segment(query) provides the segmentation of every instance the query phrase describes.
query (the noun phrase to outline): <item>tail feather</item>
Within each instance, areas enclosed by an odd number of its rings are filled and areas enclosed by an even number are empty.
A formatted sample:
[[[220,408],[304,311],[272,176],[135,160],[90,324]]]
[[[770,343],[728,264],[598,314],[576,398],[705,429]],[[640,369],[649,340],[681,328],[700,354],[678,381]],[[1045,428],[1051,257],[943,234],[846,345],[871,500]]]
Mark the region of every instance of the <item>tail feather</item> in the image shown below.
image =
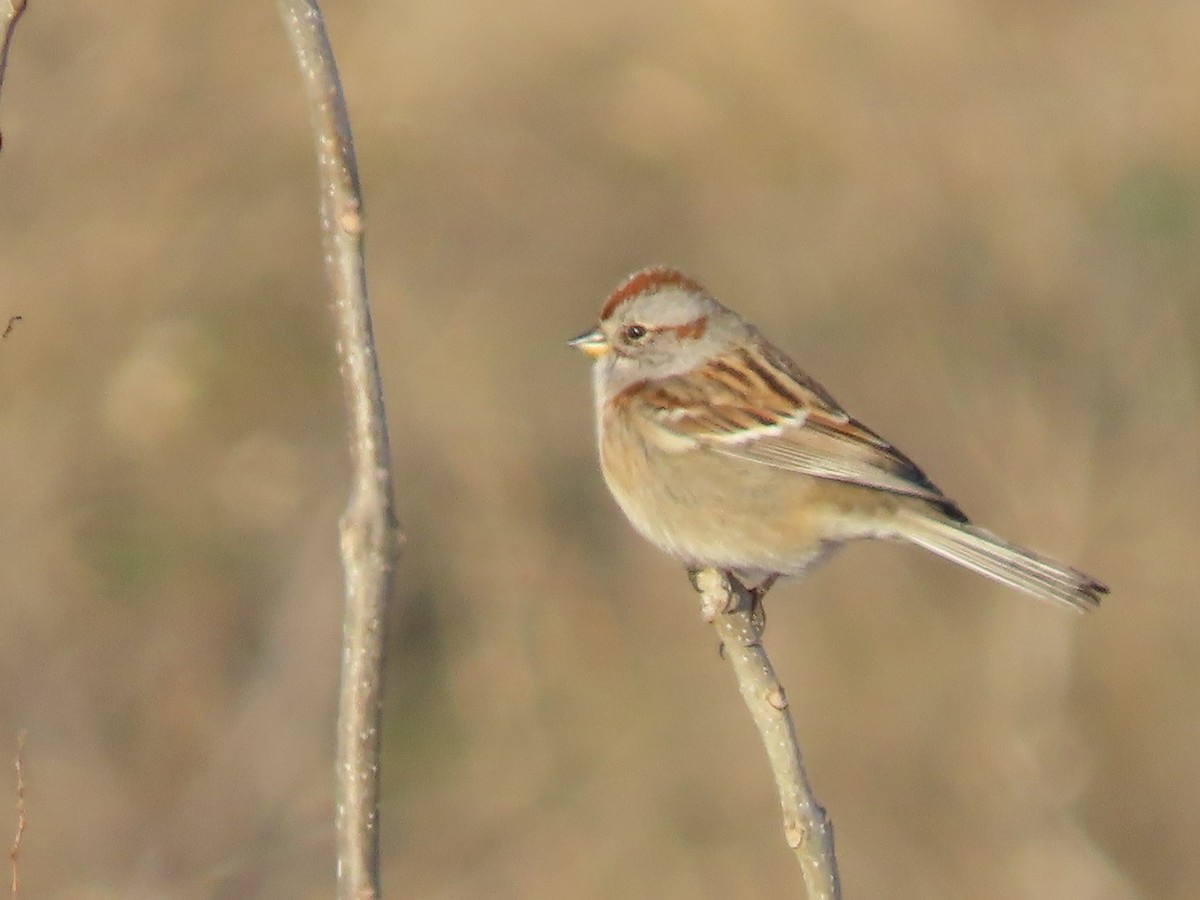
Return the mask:
[[[914,512],[905,517],[899,532],[900,536],[934,553],[1006,585],[1043,599],[1064,603],[1079,611],[1086,611],[1099,605],[1102,596],[1110,592],[1107,586],[1082,572],[1048,558],[1008,543],[994,535],[969,523],[950,521]]]

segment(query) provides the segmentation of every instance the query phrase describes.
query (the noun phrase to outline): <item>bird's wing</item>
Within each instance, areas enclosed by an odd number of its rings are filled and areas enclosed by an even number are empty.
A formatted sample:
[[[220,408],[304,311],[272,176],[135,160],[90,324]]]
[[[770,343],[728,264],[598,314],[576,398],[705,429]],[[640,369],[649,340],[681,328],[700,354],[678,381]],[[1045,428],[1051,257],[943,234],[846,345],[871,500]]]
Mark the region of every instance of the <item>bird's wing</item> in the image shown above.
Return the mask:
[[[843,411],[823,387],[800,370],[784,353],[765,343],[735,349],[686,374],[638,384],[631,400],[643,404],[655,425],[677,439],[682,438],[720,454],[810,476],[844,482],[931,500],[954,518],[965,518],[953,503],[899,450]]]

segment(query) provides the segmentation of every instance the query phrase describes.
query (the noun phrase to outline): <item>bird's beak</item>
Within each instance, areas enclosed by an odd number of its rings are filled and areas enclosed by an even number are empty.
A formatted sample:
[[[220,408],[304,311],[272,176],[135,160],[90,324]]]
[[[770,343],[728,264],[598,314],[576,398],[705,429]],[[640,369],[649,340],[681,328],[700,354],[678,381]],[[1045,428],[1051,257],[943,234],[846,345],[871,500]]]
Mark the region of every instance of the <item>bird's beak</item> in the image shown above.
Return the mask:
[[[582,351],[594,359],[597,359],[608,353],[611,349],[606,338],[599,328],[595,328],[568,341],[568,345]]]

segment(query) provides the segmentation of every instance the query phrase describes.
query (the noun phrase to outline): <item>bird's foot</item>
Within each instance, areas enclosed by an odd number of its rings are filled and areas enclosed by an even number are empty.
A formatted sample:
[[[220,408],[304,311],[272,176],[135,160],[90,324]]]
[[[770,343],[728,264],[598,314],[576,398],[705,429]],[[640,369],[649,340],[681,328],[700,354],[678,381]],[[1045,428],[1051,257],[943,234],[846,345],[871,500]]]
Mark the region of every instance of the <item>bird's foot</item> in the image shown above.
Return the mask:
[[[761,637],[765,630],[766,624],[765,608],[763,601],[766,594],[780,577],[778,573],[774,573],[764,578],[758,585],[746,589],[751,599],[751,607],[750,611],[751,621],[757,635]]]

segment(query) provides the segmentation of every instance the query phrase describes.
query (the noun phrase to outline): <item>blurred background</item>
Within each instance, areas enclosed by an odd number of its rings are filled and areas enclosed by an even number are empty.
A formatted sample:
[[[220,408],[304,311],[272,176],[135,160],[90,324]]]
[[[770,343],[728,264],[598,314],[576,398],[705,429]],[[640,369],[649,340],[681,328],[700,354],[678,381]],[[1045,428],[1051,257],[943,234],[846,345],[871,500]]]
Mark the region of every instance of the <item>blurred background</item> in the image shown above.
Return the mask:
[[[995,0],[564,4],[355,0],[325,5],[352,112],[366,195],[370,281],[407,543],[390,632],[383,815],[386,894],[414,898],[758,898],[802,895],[759,741],[680,568],[637,539],[605,492],[594,457],[587,360],[565,348],[624,274],[649,262],[680,265],[761,326],[857,415],[909,453],[980,523],[1107,579],[1114,594],[1099,614],[1077,619],[904,546],[852,546],[814,575],[770,595],[767,645],[787,686],[815,788],[834,819],[847,898],[1189,898],[1200,895],[1200,608],[1197,604],[1200,445],[1200,7],[1192,0],[1039,4]],[[117,5],[33,0],[16,38],[0,115],[0,318],[24,316],[0,347],[0,758],[28,728],[22,896],[69,898],[318,898],[332,894],[332,719],[341,633],[336,523],[348,487],[343,415],[318,243],[314,157],[298,76],[272,3],[135,0]],[[15,827],[15,778],[0,768],[0,835]]]

